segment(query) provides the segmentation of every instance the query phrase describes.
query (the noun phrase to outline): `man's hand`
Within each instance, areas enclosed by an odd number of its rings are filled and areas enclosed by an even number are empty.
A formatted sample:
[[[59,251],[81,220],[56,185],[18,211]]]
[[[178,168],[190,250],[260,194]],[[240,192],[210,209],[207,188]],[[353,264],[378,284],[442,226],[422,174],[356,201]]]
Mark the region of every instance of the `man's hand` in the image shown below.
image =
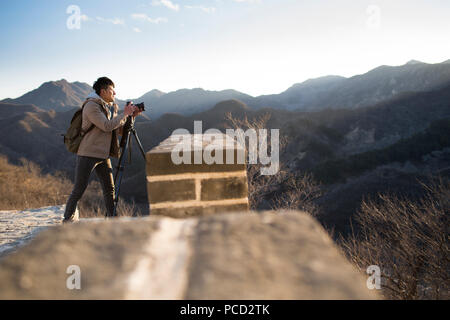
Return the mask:
[[[134,112],[135,114],[137,108],[134,106],[132,102],[131,102],[125,106],[124,110],[124,114],[127,116],[133,115],[134,117]]]

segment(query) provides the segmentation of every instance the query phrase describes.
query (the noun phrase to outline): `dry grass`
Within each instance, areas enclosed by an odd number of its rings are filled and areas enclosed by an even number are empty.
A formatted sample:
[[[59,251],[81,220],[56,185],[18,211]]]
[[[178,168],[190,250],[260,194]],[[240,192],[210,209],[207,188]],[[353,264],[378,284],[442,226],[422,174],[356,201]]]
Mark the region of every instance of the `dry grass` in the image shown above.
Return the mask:
[[[47,174],[43,174],[39,166],[25,159],[21,159],[21,165],[16,165],[10,164],[5,156],[0,156],[0,210],[19,210],[65,204],[73,188],[73,183],[68,179],[59,173],[53,175]],[[80,217],[104,217],[106,210],[101,189],[100,183],[92,180],[78,204],[80,212]],[[118,216],[137,216],[142,215],[134,203],[127,203],[120,199],[118,206]]]
[[[80,217],[86,218],[87,217],[104,217],[106,210],[103,196],[100,183],[97,181],[91,181],[82,198],[78,203],[78,207],[80,212]],[[140,211],[134,202],[128,203],[124,201],[119,196],[119,200],[117,208],[117,213],[119,217],[124,216],[140,216],[142,215]]]
[[[57,205],[64,203],[71,191],[72,183],[61,175],[46,175],[42,174],[41,169],[35,164],[24,159],[21,159],[22,164],[18,166],[10,164],[5,156],[0,156],[0,209],[5,210],[20,210],[30,208],[34,208],[46,206]]]

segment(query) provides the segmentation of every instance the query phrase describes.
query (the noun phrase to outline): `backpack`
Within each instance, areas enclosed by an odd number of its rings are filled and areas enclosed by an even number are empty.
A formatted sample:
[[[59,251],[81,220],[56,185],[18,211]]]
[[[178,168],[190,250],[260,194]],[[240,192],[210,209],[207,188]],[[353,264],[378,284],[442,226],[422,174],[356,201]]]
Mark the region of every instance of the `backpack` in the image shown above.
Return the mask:
[[[64,143],[67,150],[73,153],[77,153],[80,144],[83,138],[89,131],[93,129],[95,125],[92,125],[85,131],[82,130],[82,113],[85,103],[80,109],[76,111],[72,118],[70,125],[66,133],[61,135],[64,137]]]

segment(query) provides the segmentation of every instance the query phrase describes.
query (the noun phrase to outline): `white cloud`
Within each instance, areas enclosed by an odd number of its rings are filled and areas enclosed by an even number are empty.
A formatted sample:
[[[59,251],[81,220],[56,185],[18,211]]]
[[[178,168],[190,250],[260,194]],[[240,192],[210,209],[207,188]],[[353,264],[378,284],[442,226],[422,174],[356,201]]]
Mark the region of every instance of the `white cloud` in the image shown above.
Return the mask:
[[[188,9],[197,9],[201,10],[206,13],[214,13],[216,10],[216,8],[214,7],[195,6],[184,5],[186,6],[183,6]]]
[[[253,3],[259,3],[262,1],[260,0],[232,0],[235,2],[244,3],[242,2]]]
[[[146,14],[142,13],[134,13],[136,14],[132,14],[131,17],[136,20],[140,20],[149,22],[155,24],[163,23],[167,23],[168,21],[168,19],[163,17],[153,18],[148,17]]]
[[[123,19],[117,18],[110,19],[106,19],[102,17],[97,16],[96,19],[101,22],[111,23],[115,25],[125,25],[125,23]]]
[[[142,32],[139,28],[135,27],[134,26],[133,31],[137,33],[141,33]]]
[[[82,22],[83,21],[88,21],[92,19],[90,18],[86,15],[85,16],[84,14],[80,16]]]
[[[131,14],[131,17],[136,20],[147,20],[148,18],[149,17],[145,14],[141,13],[133,13],[135,14]]]
[[[172,3],[172,1],[168,0],[153,0],[152,5],[155,6],[161,6],[161,5],[166,7],[170,9],[175,11],[179,11],[179,5],[177,4]]]

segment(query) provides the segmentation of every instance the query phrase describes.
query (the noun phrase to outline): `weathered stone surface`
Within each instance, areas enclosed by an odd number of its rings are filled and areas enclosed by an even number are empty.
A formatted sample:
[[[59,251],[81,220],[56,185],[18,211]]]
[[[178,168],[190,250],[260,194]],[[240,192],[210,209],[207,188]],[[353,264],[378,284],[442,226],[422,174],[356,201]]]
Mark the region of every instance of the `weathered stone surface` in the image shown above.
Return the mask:
[[[147,186],[148,192],[148,198],[151,203],[157,203],[169,201],[196,200],[195,181],[192,179],[185,179],[187,180],[166,181],[162,181],[148,182]]]
[[[277,212],[267,212],[259,215],[251,214],[246,217],[236,215],[207,217],[199,222],[194,245],[196,249],[192,261],[187,299],[349,299],[370,299],[376,297],[366,286],[364,279],[340,253],[332,241],[320,225],[306,213],[302,212],[281,213]]]
[[[32,242],[16,252],[0,259],[0,299],[82,299],[87,298],[98,299],[102,298],[113,299],[122,297],[123,285],[123,279],[134,267],[140,256],[143,247],[150,233],[158,227],[155,223],[141,220],[117,223],[108,221],[83,223],[76,223],[72,225],[61,225],[50,228],[37,235]],[[78,265],[81,270],[81,290],[69,290],[66,285],[67,278],[71,275],[66,273],[67,269],[70,265]]]
[[[146,154],[146,169],[147,175],[154,176],[159,175],[163,175],[185,173],[210,172],[224,172],[244,170],[246,169],[246,165],[237,163],[227,164],[224,161],[223,164],[208,164],[204,163],[198,164],[194,163],[193,156],[193,152],[191,155],[191,164],[186,164],[182,163],[177,165],[172,162],[171,156],[171,152],[156,152],[152,150]]]
[[[302,212],[266,212],[262,213],[249,213],[219,214],[206,217],[186,219],[172,219],[164,217],[155,217],[128,219],[116,219],[100,222],[81,223],[52,227],[41,233],[28,245],[0,260],[0,299],[227,299],[366,299],[379,298],[374,292],[367,289],[365,277],[354,269],[341,254],[323,229],[313,218]],[[68,290],[65,283],[70,275],[65,272],[70,265],[79,265],[81,272],[81,290]]]
[[[158,215],[165,216],[173,218],[184,218],[200,216],[206,216],[218,213],[224,213],[229,212],[231,213],[239,211],[245,211],[249,209],[247,203],[243,204],[219,205],[211,205],[203,207],[201,206],[194,207],[194,206],[189,207],[177,208],[172,208],[168,209],[166,208],[154,209],[150,209],[150,215]]]
[[[231,178],[215,179],[206,179],[201,181],[201,200],[207,201],[210,200],[231,199],[235,199],[246,198],[248,193],[247,184],[247,177],[229,177]]]
[[[214,143],[212,143],[209,135],[189,135],[185,144],[187,157],[190,159],[189,163],[185,163],[175,164],[172,159],[172,153],[182,156],[183,152],[175,152],[178,144],[183,141],[181,135],[173,135],[162,142],[156,147],[149,151],[146,155],[146,161],[147,165],[146,170],[148,176],[187,173],[210,172],[224,172],[244,170],[246,169],[244,154],[244,149],[238,144],[233,145],[227,140],[227,136],[222,134],[218,136],[220,139]],[[222,151],[222,155],[219,161],[208,164],[207,160],[202,156],[206,155],[205,151],[212,146]],[[232,156],[232,161],[227,161],[227,152]],[[215,157],[215,151],[210,154]],[[198,138],[200,143],[194,141]]]

